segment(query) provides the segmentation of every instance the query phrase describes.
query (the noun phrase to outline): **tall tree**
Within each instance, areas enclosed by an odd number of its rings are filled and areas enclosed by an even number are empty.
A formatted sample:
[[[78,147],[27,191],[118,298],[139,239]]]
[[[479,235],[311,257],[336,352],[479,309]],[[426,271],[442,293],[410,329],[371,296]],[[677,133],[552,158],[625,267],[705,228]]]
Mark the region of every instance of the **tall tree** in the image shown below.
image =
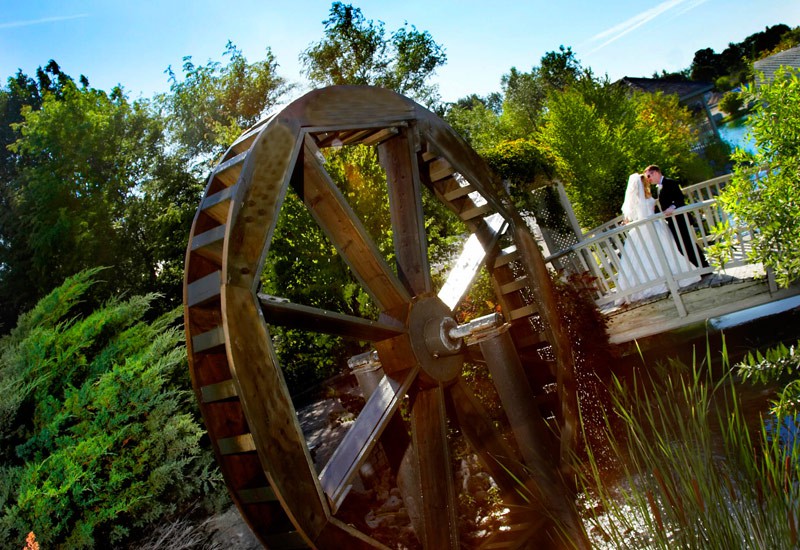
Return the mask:
[[[371,85],[392,89],[430,107],[436,106],[438,99],[438,87],[429,81],[436,69],[446,62],[446,55],[443,47],[435,42],[428,31],[419,31],[412,25],[407,24],[393,32],[387,37],[383,22],[367,20],[359,8],[339,2],[333,2],[328,19],[324,21],[325,37],[311,46],[299,57],[311,82],[318,85]]]
[[[1,181],[2,195],[6,201],[0,228],[1,251],[0,294],[6,307],[5,330],[10,319],[69,276],[85,268],[107,266],[113,269],[106,285],[109,291],[145,292],[159,289],[175,302],[180,295],[176,266],[182,264],[186,231],[201,188],[172,157],[165,139],[163,120],[153,113],[147,101],[129,102],[119,87],[108,93],[85,86],[79,87],[63,74],[56,89],[46,88],[42,78],[37,90],[41,97],[40,103],[22,107],[20,122],[11,125],[17,139],[8,148],[15,171]],[[23,82],[32,96],[31,81],[20,75],[7,92],[14,93]]]
[[[510,139],[528,138],[536,131],[543,113],[547,96],[552,90],[562,90],[577,79],[581,72],[581,66],[570,47],[560,46],[559,52],[549,51],[541,58],[539,66],[524,74],[512,66],[509,74],[502,76],[504,98],[503,109],[503,125],[511,131]]]
[[[209,61],[206,65],[194,65],[190,56],[184,57],[183,80],[170,67],[167,71],[170,81],[170,93],[160,96],[159,100],[169,121],[169,129],[181,152],[187,159],[196,162],[201,170],[206,170],[219,154],[225,150],[242,132],[262,118],[270,108],[281,102],[292,86],[277,73],[278,63],[268,47],[264,59],[251,64],[234,44],[228,42],[224,55],[228,60],[227,64]]]

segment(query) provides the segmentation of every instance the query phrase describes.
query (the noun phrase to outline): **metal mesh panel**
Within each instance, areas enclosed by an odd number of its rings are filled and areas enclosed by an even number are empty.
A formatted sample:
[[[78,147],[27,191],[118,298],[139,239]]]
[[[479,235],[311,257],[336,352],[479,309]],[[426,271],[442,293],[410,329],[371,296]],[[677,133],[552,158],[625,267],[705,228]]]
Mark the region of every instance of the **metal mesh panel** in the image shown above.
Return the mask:
[[[579,240],[572,227],[567,209],[572,207],[562,203],[561,197],[556,186],[545,186],[532,191],[531,212],[535,218],[545,248],[544,255],[546,257],[577,244]],[[555,268],[571,273],[581,271],[579,261],[576,254],[569,254],[553,262]]]

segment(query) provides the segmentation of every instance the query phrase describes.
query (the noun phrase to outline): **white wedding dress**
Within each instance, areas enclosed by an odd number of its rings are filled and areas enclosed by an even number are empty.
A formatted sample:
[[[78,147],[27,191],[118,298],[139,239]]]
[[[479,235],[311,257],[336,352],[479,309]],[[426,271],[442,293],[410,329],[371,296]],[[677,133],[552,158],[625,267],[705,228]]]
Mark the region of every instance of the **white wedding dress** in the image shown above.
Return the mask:
[[[660,257],[658,249],[662,251],[667,267],[681,288],[699,282],[701,277],[697,275],[680,278],[682,274],[692,271],[695,267],[680,253],[664,220],[653,220],[652,222],[635,227],[629,231],[623,247],[618,274],[617,286],[620,293],[630,288],[655,281],[665,276],[664,263]],[[639,174],[633,174],[630,178],[622,213],[630,224],[653,215],[656,201],[653,197],[646,198]],[[617,305],[640,300],[667,292],[666,281],[646,288],[628,296],[622,297],[616,301]]]

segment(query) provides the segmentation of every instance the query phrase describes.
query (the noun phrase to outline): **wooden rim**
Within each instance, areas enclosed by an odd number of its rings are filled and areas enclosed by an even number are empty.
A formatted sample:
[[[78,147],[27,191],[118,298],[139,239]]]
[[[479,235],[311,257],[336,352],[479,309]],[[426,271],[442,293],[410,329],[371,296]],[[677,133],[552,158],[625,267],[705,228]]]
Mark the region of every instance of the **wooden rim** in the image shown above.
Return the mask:
[[[420,187],[426,186],[469,227],[485,248],[478,259],[485,261],[511,331],[516,352],[550,379],[547,364],[536,352],[546,345],[546,328],[534,299],[536,288],[524,257],[526,246],[502,248],[504,240],[533,242],[486,164],[448,125],[414,102],[388,90],[350,86],[326,88],[309,93],[255,126],[233,144],[211,175],[192,227],[187,253],[184,292],[186,334],[192,381],[218,461],[235,504],[262,543],[270,547],[381,547],[380,543],[335,517],[355,473],[393,420],[402,398],[410,396],[412,458],[423,509],[419,537],[426,548],[459,547],[454,487],[446,436],[448,422],[457,424],[494,478],[509,493],[515,493],[516,478],[526,478],[525,469],[509,464],[498,467],[498,456],[515,457],[464,382],[449,373],[440,380],[424,375],[419,333],[410,323],[436,322],[444,315],[434,295],[427,255]],[[373,342],[386,375],[325,468],[317,475],[272,344],[267,322],[288,326],[315,326],[318,330]],[[378,321],[272,300],[258,294],[259,277],[288,187],[301,184],[303,200],[313,216],[382,313]],[[397,268],[390,268],[320,162],[320,149],[338,144],[376,145],[387,176]],[[413,305],[426,302],[424,314]],[[536,396],[530,392],[522,398],[533,402]]]

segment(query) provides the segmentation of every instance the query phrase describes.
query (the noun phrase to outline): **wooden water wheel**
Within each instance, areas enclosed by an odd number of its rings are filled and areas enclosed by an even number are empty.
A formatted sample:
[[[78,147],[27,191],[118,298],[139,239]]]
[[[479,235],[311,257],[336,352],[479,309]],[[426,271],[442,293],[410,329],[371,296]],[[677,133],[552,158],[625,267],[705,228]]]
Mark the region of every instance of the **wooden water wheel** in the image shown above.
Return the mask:
[[[411,467],[398,469],[405,494],[421,510],[414,530],[425,549],[459,548],[456,496],[448,444],[450,431],[455,427],[476,453],[509,504],[520,503],[521,483],[533,494],[532,513],[489,538],[493,548],[514,548],[554,520],[572,534],[581,532],[559,480],[558,459],[538,404],[543,384],[557,381],[562,400],[556,412],[563,431],[571,428],[562,393],[569,387],[570,373],[545,353],[560,336],[546,288],[550,283],[533,239],[488,167],[447,124],[411,100],[387,90],[365,87],[332,87],[311,92],[263,120],[235,141],[212,173],[193,224],[187,253],[184,296],[186,333],[193,384],[214,450],[233,500],[260,541],[269,548],[331,548],[382,547],[381,543],[339,517],[354,479],[376,445],[384,444],[396,467],[404,459]],[[321,471],[315,468],[271,339],[271,326],[301,327],[373,344],[366,357],[384,373],[346,435]],[[368,319],[259,295],[259,281],[279,214],[290,187],[296,193],[380,311],[378,319]],[[374,145],[386,172],[396,266],[389,265],[326,170],[321,152],[329,146]],[[481,246],[462,255],[459,266],[439,290],[434,288],[429,265],[421,197],[423,185],[464,222]],[[481,263],[488,269],[503,316],[492,315],[461,327],[455,323],[453,311]],[[467,354],[487,364],[510,427],[508,435],[495,425],[460,375]],[[407,406],[406,421],[397,411]]]

